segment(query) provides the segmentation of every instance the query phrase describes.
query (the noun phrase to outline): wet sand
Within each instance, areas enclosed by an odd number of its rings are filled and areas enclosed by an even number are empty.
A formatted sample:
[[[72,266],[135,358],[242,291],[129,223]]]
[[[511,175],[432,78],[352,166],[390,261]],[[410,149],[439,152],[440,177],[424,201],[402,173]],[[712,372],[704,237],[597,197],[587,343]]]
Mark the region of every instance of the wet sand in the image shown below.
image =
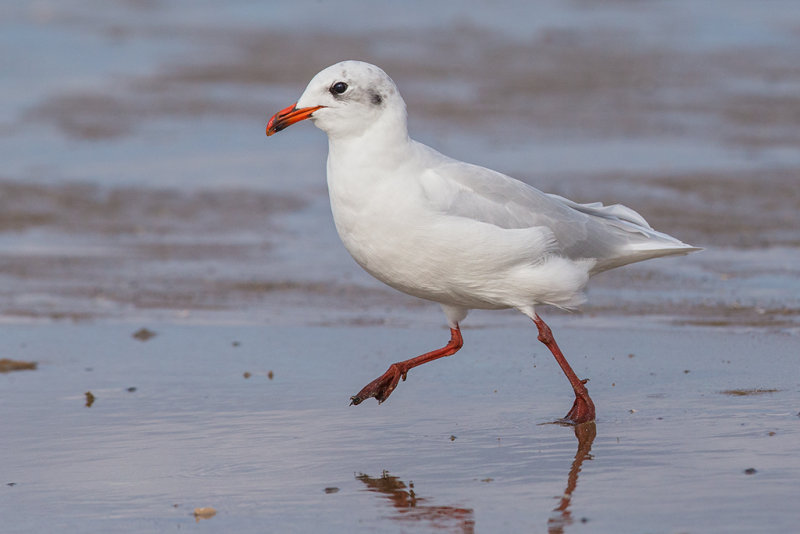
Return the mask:
[[[2,471],[5,532],[112,530],[119,531],[165,531],[195,523],[194,508],[214,507],[211,530],[258,531],[265,526],[288,532],[371,530],[394,532],[586,531],[591,532],[791,532],[796,520],[794,493],[800,473],[795,457],[800,423],[796,376],[789,374],[800,348],[797,336],[736,333],[715,328],[641,329],[621,335],[620,330],[575,325],[567,318],[555,318],[552,325],[580,375],[592,377],[589,386],[599,410],[596,426],[577,429],[548,424],[571,406],[569,385],[528,324],[464,330],[466,345],[458,355],[413,371],[387,402],[348,406],[349,397],[400,354],[418,352],[443,340],[446,331],[383,327],[192,326],[148,325],[157,335],[142,343],[128,325],[2,325],[6,349],[40,364],[37,370],[4,375],[0,413],[7,429],[0,441],[10,460]],[[763,390],[762,394],[733,394],[738,391]],[[95,398],[86,408],[85,391]]]
[[[1,359],[37,367],[0,373],[0,448],[5,454],[0,505],[3,532],[158,531],[199,527],[217,531],[350,532],[357,528],[390,532],[792,532],[798,519],[792,498],[798,488],[800,285],[800,141],[796,127],[800,105],[800,18],[790,2],[776,2],[770,11],[736,2],[473,4],[464,12],[428,5],[379,5],[363,24],[363,4],[346,1],[278,8],[237,0],[220,7],[121,1],[96,9],[82,1],[0,6],[6,75],[0,86],[0,301]],[[587,378],[599,412],[596,425],[574,429],[548,424],[569,409],[569,387],[526,319],[511,312],[475,312],[464,322],[465,347],[457,356],[415,369],[386,403],[348,407],[348,398],[393,362],[441,345],[447,335],[438,306],[395,293],[362,273],[338,243],[326,201],[324,136],[306,123],[266,140],[265,118],[294,101],[315,71],[346,57],[376,62],[395,79],[408,102],[412,135],[455,157],[501,170],[543,189],[584,202],[624,203],[642,213],[653,226],[706,249],[698,254],[630,266],[600,275],[589,284],[588,303],[575,313],[541,309],[578,374]]]

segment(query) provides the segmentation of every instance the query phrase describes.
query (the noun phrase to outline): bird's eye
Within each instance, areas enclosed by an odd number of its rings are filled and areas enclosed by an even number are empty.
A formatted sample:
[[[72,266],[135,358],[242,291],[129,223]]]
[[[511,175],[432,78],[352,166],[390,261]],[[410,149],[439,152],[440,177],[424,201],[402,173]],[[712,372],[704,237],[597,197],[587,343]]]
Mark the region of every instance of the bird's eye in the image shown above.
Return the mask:
[[[341,95],[342,94],[347,90],[348,86],[345,82],[339,82],[334,83],[331,87],[329,91],[333,94],[337,94]]]

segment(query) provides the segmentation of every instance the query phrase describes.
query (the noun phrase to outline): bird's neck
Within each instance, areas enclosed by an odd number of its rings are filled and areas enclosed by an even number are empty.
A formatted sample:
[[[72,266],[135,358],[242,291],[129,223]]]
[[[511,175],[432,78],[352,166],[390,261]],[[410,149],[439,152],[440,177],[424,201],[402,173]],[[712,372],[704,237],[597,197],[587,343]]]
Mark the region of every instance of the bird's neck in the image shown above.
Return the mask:
[[[357,135],[345,136],[329,136],[329,163],[350,167],[357,166],[362,168],[394,166],[406,159],[411,146],[405,121],[388,124],[377,122]]]

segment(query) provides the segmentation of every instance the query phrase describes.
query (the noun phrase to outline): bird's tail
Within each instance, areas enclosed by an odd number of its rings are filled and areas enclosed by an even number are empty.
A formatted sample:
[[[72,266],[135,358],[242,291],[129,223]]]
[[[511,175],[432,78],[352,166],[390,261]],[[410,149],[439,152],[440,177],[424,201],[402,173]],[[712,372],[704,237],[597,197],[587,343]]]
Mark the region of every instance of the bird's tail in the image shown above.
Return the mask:
[[[551,194],[549,196],[558,200],[578,211],[590,216],[602,219],[607,229],[613,228],[621,238],[619,243],[608,257],[600,257],[589,273],[592,275],[613,268],[628,264],[659,257],[674,255],[683,255],[703,249],[682,242],[670,235],[654,230],[644,218],[636,211],[626,206],[619,204],[605,206],[599,202],[584,204],[580,204],[560,196]]]
[[[633,239],[622,248],[615,257],[599,261],[592,270],[593,274],[624,265],[654,258],[677,255],[684,255],[704,249],[687,244],[667,234],[648,228],[640,227],[636,229],[637,239]]]

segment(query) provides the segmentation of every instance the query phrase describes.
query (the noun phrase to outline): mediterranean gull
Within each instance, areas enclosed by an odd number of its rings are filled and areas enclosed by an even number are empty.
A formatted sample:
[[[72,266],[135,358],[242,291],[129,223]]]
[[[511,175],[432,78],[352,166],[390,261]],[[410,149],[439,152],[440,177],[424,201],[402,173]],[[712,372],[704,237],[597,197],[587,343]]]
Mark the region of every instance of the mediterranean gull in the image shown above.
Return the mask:
[[[353,406],[373,396],[380,403],[386,400],[412,367],[458,352],[463,343],[459,326],[471,309],[515,309],[532,319],[539,331],[538,339],[549,348],[572,385],[576,399],[562,422],[577,424],[595,420],[595,408],[583,380],[579,379],[563,356],[549,328],[534,310],[538,304],[570,309],[584,301],[583,289],[591,275],[627,264],[662,256],[682,255],[699,249],[653,229],[639,213],[622,205],[580,204],[557,195],[543,193],[532,186],[492,170],[455,160],[408,137],[406,105],[393,81],[379,67],[359,61],[343,61],[321,71],[312,79],[296,104],[278,112],[267,122],[267,137],[307,118],[328,135],[327,179],[332,213],[340,239],[357,263],[375,278],[404,293],[441,304],[452,335],[445,347],[391,365],[388,370],[350,399]]]

